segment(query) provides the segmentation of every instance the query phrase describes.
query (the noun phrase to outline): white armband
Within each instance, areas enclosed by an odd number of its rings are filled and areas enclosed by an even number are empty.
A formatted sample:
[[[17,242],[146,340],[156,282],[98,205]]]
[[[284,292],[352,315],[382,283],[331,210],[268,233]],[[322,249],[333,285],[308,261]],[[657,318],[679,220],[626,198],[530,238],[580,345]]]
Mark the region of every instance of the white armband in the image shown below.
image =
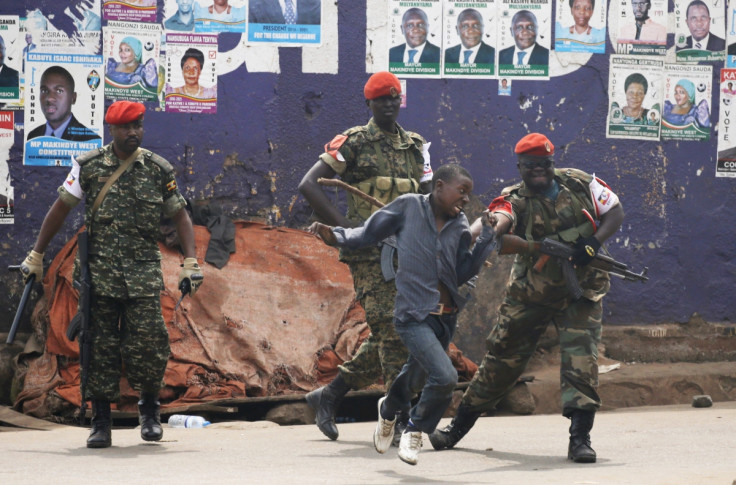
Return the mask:
[[[433,171],[431,165],[429,150],[432,142],[428,142],[422,145],[422,154],[424,161],[423,169],[423,173],[419,183],[431,182],[433,175]]]
[[[589,185],[591,196],[596,212],[596,219],[608,212],[612,208],[619,204],[619,198],[604,182],[593,175],[593,179]]]
[[[75,197],[81,200],[84,196],[84,193],[79,182],[80,166],[76,161],[74,157],[71,158],[72,163],[72,167],[66,179],[63,184],[64,189],[70,194]]]

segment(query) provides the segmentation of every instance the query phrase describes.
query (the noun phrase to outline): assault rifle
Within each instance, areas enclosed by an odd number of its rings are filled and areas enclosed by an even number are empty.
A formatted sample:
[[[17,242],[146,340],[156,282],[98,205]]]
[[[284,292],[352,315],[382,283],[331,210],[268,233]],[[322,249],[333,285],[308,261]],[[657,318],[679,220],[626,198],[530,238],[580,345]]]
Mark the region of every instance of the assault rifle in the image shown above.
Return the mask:
[[[80,404],[79,424],[83,426],[87,407],[85,393],[88,381],[89,361],[90,363],[92,340],[89,329],[90,321],[91,291],[92,285],[88,254],[89,236],[87,229],[79,233],[77,237],[80,274],[80,281],[74,281],[74,287],[79,291],[79,310],[70,323],[66,333],[67,338],[71,341],[78,337],[79,349],[81,406]]]
[[[27,281],[15,316],[6,340],[7,345],[13,343],[19,326],[20,320],[28,300],[35,278],[35,274],[32,274]],[[8,269],[12,271],[20,271],[20,265],[8,266]]]
[[[551,257],[555,257],[561,266],[566,285],[574,299],[578,299],[582,296],[583,291],[579,284],[571,258],[575,252],[575,248],[567,244],[552,239],[546,238],[539,242],[525,240],[517,236],[506,234],[501,237],[501,247],[500,254],[521,254],[542,253],[533,268],[536,272],[540,272]],[[647,266],[639,273],[631,272],[626,264],[619,262],[608,256],[598,253],[588,266],[605,272],[628,281],[648,281]]]

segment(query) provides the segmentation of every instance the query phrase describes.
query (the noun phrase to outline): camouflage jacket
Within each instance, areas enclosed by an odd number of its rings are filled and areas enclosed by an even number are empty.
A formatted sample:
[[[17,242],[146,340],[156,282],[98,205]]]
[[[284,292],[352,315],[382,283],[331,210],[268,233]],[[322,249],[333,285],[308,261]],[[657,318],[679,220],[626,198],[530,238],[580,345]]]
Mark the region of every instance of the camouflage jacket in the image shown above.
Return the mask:
[[[399,196],[408,193],[419,193],[419,188],[425,173],[425,164],[423,150],[426,140],[418,134],[405,131],[397,123],[398,131],[397,135],[391,135],[380,129],[372,118],[367,125],[350,128],[333,139],[326,147],[326,151],[319,158],[329,165],[347,183],[385,203],[390,202]],[[355,196],[347,194],[348,203],[347,218],[357,223],[363,223],[378,208]],[[380,260],[380,254],[376,247],[357,250],[341,249],[341,261]]]
[[[78,184],[86,199],[85,222],[91,233],[89,256],[94,294],[119,298],[132,298],[158,295],[163,286],[160,264],[161,257],[157,242],[161,214],[171,217],[187,204],[177,188],[172,166],[164,159],[143,148],[131,167],[113,184],[91,220],[91,209],[102,187],[122,162],[113,152],[111,144],[81,155],[74,161],[78,168]],[[71,188],[76,167],[59,190],[60,199],[69,205],[75,205],[80,199],[73,194],[78,191]]]
[[[575,242],[578,238],[593,235],[594,225],[583,212],[583,208],[590,214],[596,214],[588,185],[594,177],[578,169],[555,169],[555,179],[559,185],[559,193],[555,201],[544,196],[535,194],[528,189],[523,182],[504,189],[501,195],[512,204],[514,220],[513,234],[528,240],[539,241],[544,238],[551,238],[570,243]],[[510,280],[507,289],[510,296],[519,301],[549,305],[559,304],[563,306],[568,293],[562,274],[562,269],[555,258],[551,258],[540,273],[532,269],[540,254],[518,254],[515,259]],[[607,273],[587,267],[577,268],[577,275],[585,298],[598,302],[607,292],[610,287],[610,279]]]

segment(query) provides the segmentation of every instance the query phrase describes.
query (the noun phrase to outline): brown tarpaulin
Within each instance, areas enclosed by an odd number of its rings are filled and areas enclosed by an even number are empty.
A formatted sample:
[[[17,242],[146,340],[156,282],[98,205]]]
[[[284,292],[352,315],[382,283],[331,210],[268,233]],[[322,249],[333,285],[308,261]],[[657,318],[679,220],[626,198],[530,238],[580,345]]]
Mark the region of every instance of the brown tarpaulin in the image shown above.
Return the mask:
[[[304,393],[333,379],[337,365],[351,357],[369,332],[362,309],[356,301],[348,268],[337,260],[337,251],[303,231],[238,221],[236,225],[236,251],[222,270],[204,263],[205,282],[195,296],[185,298],[175,314],[174,307],[180,295],[177,286],[179,266],[183,258],[176,250],[161,246],[165,290],[161,298],[163,315],[169,332],[171,347],[161,398],[164,407],[180,406],[221,399]],[[41,320],[48,307],[48,327],[44,354],[28,356],[28,367],[22,389],[14,406],[28,414],[45,417],[52,413],[59,398],[75,406],[80,404],[78,352],[77,342],[67,341],[65,331],[76,310],[78,294],[72,285],[73,264],[76,253],[76,237],[58,253],[44,279],[45,298],[39,301]],[[477,368],[453,346],[450,354],[463,379],[469,379]],[[119,408],[124,411],[136,411],[137,395],[122,378]],[[202,262],[210,234],[204,226],[195,226],[197,257]]]

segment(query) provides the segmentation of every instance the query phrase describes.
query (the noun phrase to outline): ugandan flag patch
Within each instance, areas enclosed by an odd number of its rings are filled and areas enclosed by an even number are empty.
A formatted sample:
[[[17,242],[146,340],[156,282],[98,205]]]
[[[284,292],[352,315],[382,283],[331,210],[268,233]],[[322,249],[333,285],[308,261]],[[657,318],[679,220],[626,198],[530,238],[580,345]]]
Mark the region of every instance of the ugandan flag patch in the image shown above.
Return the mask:
[[[170,180],[166,185],[166,187],[169,192],[173,191],[177,189],[176,181],[174,180]]]

